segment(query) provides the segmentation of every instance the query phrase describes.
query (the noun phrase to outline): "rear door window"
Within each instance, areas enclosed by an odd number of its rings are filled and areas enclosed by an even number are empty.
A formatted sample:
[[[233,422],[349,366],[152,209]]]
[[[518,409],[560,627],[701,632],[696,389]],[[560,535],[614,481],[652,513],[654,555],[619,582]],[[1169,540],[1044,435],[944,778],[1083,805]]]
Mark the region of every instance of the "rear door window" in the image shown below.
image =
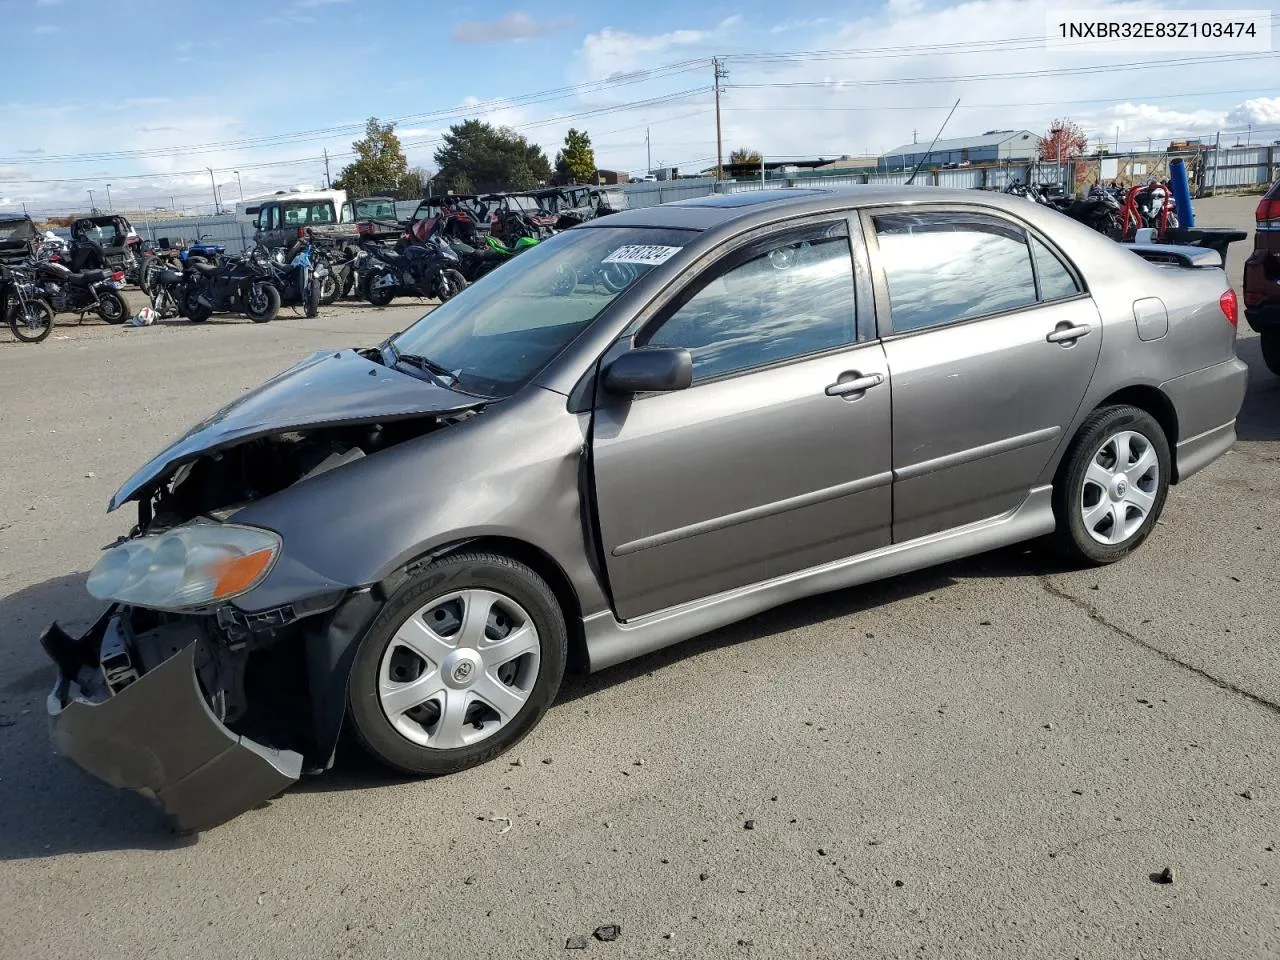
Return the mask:
[[[1014,310],[1037,303],[1037,290],[1028,236],[1024,228],[996,216],[979,213],[938,211],[891,213],[872,217],[890,304],[892,333],[906,333]]]

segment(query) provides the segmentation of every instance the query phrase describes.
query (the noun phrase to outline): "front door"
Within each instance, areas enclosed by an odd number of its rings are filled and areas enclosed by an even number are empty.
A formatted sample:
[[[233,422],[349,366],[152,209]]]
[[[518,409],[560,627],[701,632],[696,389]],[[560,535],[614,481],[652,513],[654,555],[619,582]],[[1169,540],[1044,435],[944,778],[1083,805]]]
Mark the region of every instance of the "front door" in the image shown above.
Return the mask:
[[[901,542],[998,515],[1015,507],[1036,483],[1078,411],[1098,360],[1102,337],[1100,315],[1074,267],[1042,237],[1018,222],[990,212],[920,208],[878,211],[864,215],[870,241],[884,347],[892,379],[894,503],[893,539]]]
[[[776,232],[733,250],[688,285],[635,340],[641,344],[688,347],[694,359],[694,384],[686,390],[621,398],[602,393],[594,417],[592,449],[599,527],[616,614],[623,620],[889,544],[891,516],[890,387],[883,349],[874,339],[858,343],[853,264],[845,221]]]

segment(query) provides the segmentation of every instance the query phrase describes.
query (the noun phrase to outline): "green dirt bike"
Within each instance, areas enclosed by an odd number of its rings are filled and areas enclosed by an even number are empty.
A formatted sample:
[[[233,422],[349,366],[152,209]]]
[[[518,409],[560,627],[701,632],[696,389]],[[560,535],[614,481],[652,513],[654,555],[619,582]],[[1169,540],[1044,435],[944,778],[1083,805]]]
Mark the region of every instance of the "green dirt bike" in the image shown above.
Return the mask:
[[[525,250],[540,243],[538,239],[530,237],[520,237],[510,246],[494,236],[486,235],[483,243],[478,248],[449,237],[446,241],[459,256],[461,271],[469,283],[507,262]]]

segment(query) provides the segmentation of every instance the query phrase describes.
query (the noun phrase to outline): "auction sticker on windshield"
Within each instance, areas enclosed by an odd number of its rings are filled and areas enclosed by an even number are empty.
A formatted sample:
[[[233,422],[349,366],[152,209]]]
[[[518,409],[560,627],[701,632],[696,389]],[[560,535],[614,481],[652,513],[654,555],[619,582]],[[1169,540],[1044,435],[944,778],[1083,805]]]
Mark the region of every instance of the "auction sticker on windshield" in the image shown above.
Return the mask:
[[[621,246],[603,259],[601,263],[630,263],[654,266],[664,263],[682,249],[681,247],[639,244]]]

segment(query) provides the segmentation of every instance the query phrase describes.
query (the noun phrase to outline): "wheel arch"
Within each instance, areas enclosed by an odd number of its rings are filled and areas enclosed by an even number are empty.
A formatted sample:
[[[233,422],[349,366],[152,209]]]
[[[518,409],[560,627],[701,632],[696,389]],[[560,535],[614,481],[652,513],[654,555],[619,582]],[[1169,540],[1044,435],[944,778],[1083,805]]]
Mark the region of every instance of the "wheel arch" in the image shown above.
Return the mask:
[[[1165,434],[1171,454],[1176,450],[1179,426],[1176,408],[1168,396],[1156,386],[1145,384],[1136,384],[1115,391],[1102,400],[1094,409],[1120,404],[1129,405],[1145,411],[1155,419]],[[1179,480],[1176,457],[1172,457],[1172,473],[1169,481],[1175,485]]]
[[[404,577],[429,562],[460,552],[489,552],[503,555],[526,565],[546,581],[557,601],[564,616],[569,645],[568,668],[575,672],[587,672],[588,661],[580,600],[570,578],[553,556],[538,546],[517,538],[498,535],[482,535],[434,547],[426,554],[407,563],[384,583],[391,587],[390,581],[394,581],[394,589]]]

